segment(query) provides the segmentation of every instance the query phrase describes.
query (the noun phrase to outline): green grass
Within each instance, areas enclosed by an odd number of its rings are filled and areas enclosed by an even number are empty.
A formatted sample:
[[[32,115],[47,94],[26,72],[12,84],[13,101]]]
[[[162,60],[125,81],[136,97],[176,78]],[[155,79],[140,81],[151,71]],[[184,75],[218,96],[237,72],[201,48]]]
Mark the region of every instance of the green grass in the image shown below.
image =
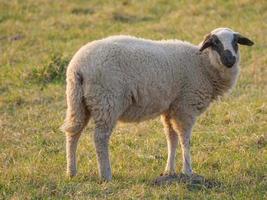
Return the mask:
[[[0,199],[170,199],[267,199],[267,181],[267,60],[267,3],[263,0],[216,1],[136,0],[111,1],[97,0],[86,1],[82,0],[71,1],[33,0],[1,0],[0,5]],[[100,183],[98,179],[95,153],[91,138],[94,125],[90,123],[82,136],[78,151],[79,175],[71,180],[65,177],[65,135],[58,130],[63,121],[66,107],[65,96],[64,67],[72,56],[84,43],[107,36],[118,34],[127,34],[154,39],[165,39],[174,38],[191,41],[197,45],[210,30],[223,26],[230,27],[251,38],[256,44],[251,48],[241,47],[242,58],[240,79],[232,94],[213,104],[207,112],[200,117],[194,129],[192,141],[192,151],[193,167],[196,172],[213,181],[215,187],[210,187],[179,184],[159,187],[151,184],[154,178],[163,172],[167,154],[165,137],[159,119],[148,121],[138,124],[119,124],[114,131],[110,146],[113,175],[113,180],[109,183]],[[177,161],[177,171],[181,170],[181,158],[179,149]]]

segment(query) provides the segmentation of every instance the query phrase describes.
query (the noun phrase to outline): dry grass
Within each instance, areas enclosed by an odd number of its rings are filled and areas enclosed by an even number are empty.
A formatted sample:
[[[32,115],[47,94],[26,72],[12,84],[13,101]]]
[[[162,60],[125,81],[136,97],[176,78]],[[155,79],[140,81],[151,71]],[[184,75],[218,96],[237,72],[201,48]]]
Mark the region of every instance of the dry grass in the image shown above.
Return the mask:
[[[79,1],[25,0],[27,1],[3,0],[0,4],[0,148],[0,199],[162,199],[266,199],[267,181],[266,177],[267,165],[266,161],[267,105],[267,50],[267,4],[264,0],[214,1],[168,1],[164,0],[138,1],[129,0],[117,1]],[[242,59],[242,69],[239,82],[231,95],[214,104],[199,120],[194,130],[192,144],[193,167],[195,171],[209,179],[213,184],[209,187],[198,185],[175,184],[170,186],[158,187],[151,185],[153,179],[163,171],[166,158],[166,144],[159,118],[139,124],[119,124],[114,132],[111,143],[111,156],[114,179],[109,183],[99,183],[97,173],[95,154],[90,134],[94,130],[91,123],[82,137],[78,152],[79,175],[71,181],[65,177],[64,135],[57,129],[62,123],[66,106],[64,95],[65,86],[61,77],[62,67],[58,72],[55,64],[50,66],[52,55],[62,55],[62,58],[70,58],[80,46],[92,40],[115,34],[129,34],[152,39],[178,38],[196,43],[200,42],[205,34],[216,27],[230,27],[246,35],[256,42],[252,48],[241,47]],[[35,70],[41,73],[33,74],[32,79],[39,78],[43,81],[42,68],[55,75],[52,81],[38,82],[29,80],[29,75]],[[177,171],[181,169],[180,153],[178,154]]]

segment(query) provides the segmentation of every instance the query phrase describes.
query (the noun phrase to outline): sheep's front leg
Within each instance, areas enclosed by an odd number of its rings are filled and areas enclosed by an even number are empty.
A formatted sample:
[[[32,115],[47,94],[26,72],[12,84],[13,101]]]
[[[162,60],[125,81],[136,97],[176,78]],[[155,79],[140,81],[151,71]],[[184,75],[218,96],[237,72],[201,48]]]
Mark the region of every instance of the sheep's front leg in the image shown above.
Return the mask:
[[[173,148],[177,146],[178,141],[176,133],[178,134],[178,136],[182,151],[183,165],[182,173],[176,174],[170,174],[168,173],[163,176],[157,178],[154,183],[158,185],[170,183],[175,182],[188,182],[196,184],[203,183],[204,177],[193,173],[191,164],[190,147],[190,141],[192,129],[195,121],[195,117],[187,114],[181,114],[179,111],[179,116],[173,116],[168,120],[164,116],[162,117],[167,135],[168,147],[169,154],[168,155],[168,160],[166,168],[166,172],[172,171],[172,173],[175,168],[174,160],[175,156],[175,148]],[[170,122],[169,124],[165,122]]]
[[[94,142],[97,156],[98,162],[99,174],[101,179],[106,181],[110,181],[112,178],[110,161],[109,156],[109,148],[108,150],[109,143],[109,139],[111,134],[111,130],[103,128],[97,127],[95,131],[94,138]]]
[[[174,128],[178,134],[181,147],[182,150],[183,166],[182,172],[187,175],[190,176],[193,174],[191,163],[190,146],[190,142],[192,130],[193,124],[194,126],[195,118],[192,116],[191,116],[184,114],[182,116],[182,114],[174,120],[172,122]]]
[[[76,163],[76,153],[78,141],[80,137],[81,133],[76,133],[78,134],[73,135],[67,132],[66,135],[66,148],[67,166],[67,175],[71,177],[75,176],[77,172]]]
[[[175,173],[175,162],[176,150],[178,142],[178,136],[177,134],[172,127],[168,114],[166,114],[161,116],[161,119],[164,126],[164,132],[166,136],[167,142],[168,152],[168,156],[167,163],[166,165],[164,174],[167,175],[174,175]]]
[[[183,163],[183,167],[182,172],[187,175],[191,176],[193,172],[192,170],[191,161],[190,148],[190,144],[191,130],[186,130],[183,132],[179,133],[179,138],[182,151]]]

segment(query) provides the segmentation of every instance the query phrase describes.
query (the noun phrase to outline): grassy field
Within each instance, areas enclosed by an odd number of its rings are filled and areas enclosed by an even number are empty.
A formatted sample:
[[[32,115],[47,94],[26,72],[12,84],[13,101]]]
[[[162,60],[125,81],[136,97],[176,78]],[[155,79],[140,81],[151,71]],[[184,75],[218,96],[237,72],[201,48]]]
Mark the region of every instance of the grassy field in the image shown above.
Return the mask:
[[[95,0],[58,1],[48,0],[0,0],[0,199],[170,199],[267,199],[267,19],[267,4],[265,0],[207,1],[145,0],[101,1]],[[113,171],[113,181],[109,183],[100,183],[97,175],[96,157],[91,138],[93,123],[89,124],[82,137],[78,150],[78,161],[79,175],[71,180],[65,177],[65,136],[58,128],[63,122],[66,106],[64,73],[67,63],[80,46],[90,41],[114,34],[127,34],[154,39],[166,39],[175,38],[189,41],[198,44],[208,32],[217,27],[230,27],[252,39],[256,43],[252,48],[241,47],[242,58],[240,79],[232,94],[213,104],[211,108],[199,118],[193,132],[192,145],[193,168],[198,173],[204,176],[212,182],[211,186],[203,185],[175,184],[161,187],[152,185],[153,180],[163,172],[167,155],[165,138],[159,118],[139,124],[119,124],[114,131],[110,146]],[[177,157],[177,171],[181,170],[180,148]]]

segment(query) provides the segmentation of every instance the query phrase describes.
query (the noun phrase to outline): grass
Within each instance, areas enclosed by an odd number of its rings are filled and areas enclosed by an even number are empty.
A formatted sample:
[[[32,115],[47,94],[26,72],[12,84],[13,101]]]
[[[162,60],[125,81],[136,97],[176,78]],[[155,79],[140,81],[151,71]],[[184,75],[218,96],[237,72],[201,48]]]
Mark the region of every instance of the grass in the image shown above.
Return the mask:
[[[72,1],[32,0],[1,0],[0,6],[0,199],[169,199],[267,199],[267,150],[267,69],[267,4],[265,0],[213,1],[138,0],[100,1],[94,0],[90,1],[76,0]],[[200,117],[194,129],[192,141],[193,170],[214,182],[214,187],[209,187],[180,184],[158,187],[150,183],[163,171],[167,155],[165,138],[162,132],[162,127],[158,118],[138,124],[119,124],[114,131],[110,146],[114,180],[109,183],[100,183],[98,179],[95,153],[91,138],[94,125],[90,123],[82,136],[78,151],[79,175],[71,180],[65,177],[65,153],[64,134],[59,131],[59,127],[62,123],[66,108],[64,74],[66,65],[75,52],[84,44],[90,41],[114,34],[129,34],[152,39],[160,39],[177,38],[190,41],[196,44],[202,40],[204,35],[213,29],[222,26],[230,27],[251,38],[256,44],[251,48],[241,47],[242,58],[240,79],[232,94],[213,104],[207,112]],[[180,150],[178,150],[177,171],[181,170]]]

